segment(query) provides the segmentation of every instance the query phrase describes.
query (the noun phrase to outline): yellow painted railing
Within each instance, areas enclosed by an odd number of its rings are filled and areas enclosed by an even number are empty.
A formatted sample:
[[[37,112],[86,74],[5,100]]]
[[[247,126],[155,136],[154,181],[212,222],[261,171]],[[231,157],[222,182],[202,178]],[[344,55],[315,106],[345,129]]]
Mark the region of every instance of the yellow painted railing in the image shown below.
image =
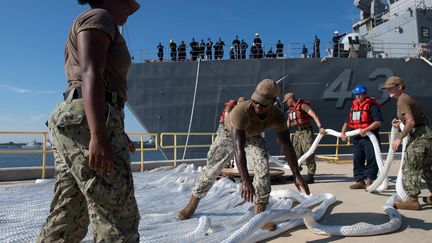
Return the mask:
[[[339,154],[340,150],[338,149],[341,147],[349,147],[353,145],[350,140],[350,138],[348,138],[347,142],[341,142],[341,140],[339,137],[335,137],[336,141],[336,143],[335,144],[329,143],[319,144],[318,147],[335,147],[335,152],[334,156],[331,156],[317,155],[318,158],[331,162],[338,163],[351,163],[352,161],[353,160],[348,161],[344,161],[340,159]],[[389,145],[390,137],[390,132],[380,132],[381,144],[382,145]],[[387,139],[386,141],[382,141],[383,136],[388,138]],[[291,134],[291,142],[292,140],[293,134]],[[317,134],[318,133],[314,134],[317,135]]]
[[[47,136],[48,132],[0,132],[0,135],[41,135],[43,136],[42,149],[37,150],[12,150],[14,149],[8,150],[0,150],[0,154],[21,154],[38,153],[42,153],[42,173],[41,178],[45,180],[46,174],[46,155],[48,152],[52,152],[52,150],[47,150]]]
[[[181,148],[185,149],[190,148],[201,148],[210,147],[212,143],[213,143],[216,136],[216,133],[161,133],[160,136],[160,147],[164,149],[173,149],[173,158],[174,164],[172,165],[176,166],[177,160],[177,149],[181,149]],[[183,144],[179,145],[178,142],[178,138],[183,137],[188,137],[186,136],[193,137],[210,137],[211,139],[211,143],[209,144],[195,144],[191,145],[187,144],[183,145]],[[172,140],[172,143],[168,144],[167,140]]]
[[[47,149],[47,136],[48,132],[20,132],[0,131],[0,135],[43,135],[42,142],[42,149],[27,150],[9,149],[0,150],[0,154],[25,154],[38,153],[42,153],[42,168],[41,179],[45,179],[46,175],[47,153],[51,153],[54,151],[51,149]],[[134,137],[139,137],[140,141],[139,147],[134,149],[138,152],[140,152],[140,161],[141,171],[145,170],[144,169],[144,151],[159,150],[158,144],[158,134],[154,133],[131,133],[127,136]],[[144,137],[152,137],[154,142],[153,147],[145,147]]]
[[[159,144],[158,134],[156,133],[128,133],[128,136],[131,137],[139,137],[140,145],[140,147],[139,148],[135,148],[136,152],[140,152],[140,168],[141,172],[144,171],[144,151],[154,151],[159,150],[158,144]],[[145,147],[144,137],[151,137],[154,142],[153,145],[155,146],[151,147]]]
[[[178,149],[199,148],[206,148],[210,147],[216,137],[216,133],[161,133],[159,137],[157,133],[129,133],[129,137],[139,137],[139,147],[134,149],[138,152],[140,152],[140,163],[141,171],[144,171],[144,151],[155,151],[161,149],[173,149],[173,165],[176,166]],[[16,149],[0,150],[0,154],[19,154],[42,153],[42,178],[46,178],[46,154],[54,151],[47,148],[47,132],[4,132],[0,131],[0,135],[42,135],[43,137],[42,148],[33,150],[18,150]],[[316,157],[336,163],[342,162],[339,157],[340,147],[352,146],[349,140],[345,143],[341,143],[340,138],[336,138],[336,143],[322,143],[317,146],[324,147],[335,147],[335,152],[334,156],[327,156],[319,155]],[[178,139],[188,137],[208,137],[209,141],[212,141],[208,144],[179,144]],[[151,137],[154,142],[153,147],[145,147],[144,137]],[[387,135],[387,141],[381,143],[381,145],[389,145],[390,137],[390,132],[380,132],[381,138],[385,135]],[[293,137],[291,133],[291,142]]]

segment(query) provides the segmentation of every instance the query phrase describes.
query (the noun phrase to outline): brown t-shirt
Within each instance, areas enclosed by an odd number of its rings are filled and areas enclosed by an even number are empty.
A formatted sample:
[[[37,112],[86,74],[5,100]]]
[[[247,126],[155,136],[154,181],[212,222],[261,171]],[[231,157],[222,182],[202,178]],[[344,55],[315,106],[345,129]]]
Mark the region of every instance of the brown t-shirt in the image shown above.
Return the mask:
[[[286,123],[285,118],[282,112],[276,108],[272,106],[264,119],[260,119],[258,115],[254,112],[254,106],[252,101],[248,100],[240,103],[236,105],[232,111],[228,113],[225,119],[225,127],[230,130],[234,129],[244,130],[247,138],[259,135],[267,128],[274,128],[276,132],[280,132],[284,131],[288,129]]]
[[[406,113],[410,110],[413,115],[416,126],[426,124],[428,120],[422,111],[417,103],[408,95],[404,93],[398,98],[397,103],[397,115],[400,120],[405,124],[406,122],[404,115]]]
[[[115,92],[121,97],[126,100],[127,98],[127,85],[126,76],[131,63],[131,58],[125,42],[109,12],[103,9],[92,9],[79,15],[73,23],[68,35],[68,38],[65,47],[65,70],[68,83],[68,89],[82,86],[82,82],[78,52],[77,34],[84,30],[96,29],[107,34],[112,41],[109,47],[103,76],[105,80],[106,89]]]

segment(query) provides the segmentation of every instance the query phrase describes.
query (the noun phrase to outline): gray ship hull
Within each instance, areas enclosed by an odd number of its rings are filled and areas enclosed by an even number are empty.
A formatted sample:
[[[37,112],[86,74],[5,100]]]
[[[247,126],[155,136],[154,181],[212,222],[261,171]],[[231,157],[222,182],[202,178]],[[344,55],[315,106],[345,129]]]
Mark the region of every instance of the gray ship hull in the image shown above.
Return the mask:
[[[390,131],[390,122],[395,116],[396,109],[394,101],[390,101],[386,92],[380,89],[388,76],[397,75],[403,78],[407,85],[407,93],[414,97],[428,117],[432,118],[432,106],[430,105],[432,93],[432,84],[429,80],[432,75],[432,69],[427,63],[420,59],[412,59],[407,61],[403,59],[376,59],[368,58],[350,59],[328,58],[326,59],[277,59],[231,60],[191,62],[173,62],[133,64],[128,75],[129,98],[128,103],[129,108],[146,130],[153,133],[172,132],[188,132],[191,123],[190,132],[215,132],[218,126],[218,117],[225,101],[243,96],[249,98],[257,83],[264,78],[270,78],[274,80],[284,79],[279,82],[282,97],[284,93],[290,91],[295,93],[297,97],[310,101],[313,108],[318,114],[325,127],[339,131],[347,115],[353,99],[351,92],[353,86],[360,83],[367,86],[369,95],[378,99],[380,103],[385,103],[382,109],[385,120],[385,124],[381,131]],[[279,154],[280,150],[275,141],[273,131],[268,131],[266,136],[271,154]],[[207,150],[203,149],[187,155],[190,157],[202,157]],[[189,144],[195,142],[189,139]]]

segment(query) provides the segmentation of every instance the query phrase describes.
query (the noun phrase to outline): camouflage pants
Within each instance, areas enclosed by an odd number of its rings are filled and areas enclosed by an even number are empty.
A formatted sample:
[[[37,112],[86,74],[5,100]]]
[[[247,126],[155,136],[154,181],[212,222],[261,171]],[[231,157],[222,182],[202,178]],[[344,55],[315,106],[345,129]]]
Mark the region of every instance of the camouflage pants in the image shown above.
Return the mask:
[[[296,130],[296,131],[293,136],[293,140],[292,143],[298,159],[309,150],[313,142],[314,137],[312,129],[305,129],[303,130]],[[310,174],[314,175],[316,171],[315,153],[314,155],[314,153],[307,159],[306,160],[306,165],[308,169],[308,174]],[[303,168],[299,167],[300,171]]]
[[[123,111],[107,104],[106,110],[107,118],[107,132],[113,151],[113,169],[110,176],[103,175],[90,169],[88,165],[88,148],[90,137],[89,129],[85,116],[82,99],[63,101],[50,116],[48,123],[54,146],[56,180],[53,199],[51,205],[50,212],[36,242],[80,242],[86,235],[89,222],[91,222],[95,242],[139,242],[138,230],[139,214],[134,194],[133,180],[130,165],[130,156],[124,134]]]
[[[420,189],[421,177],[425,180],[430,190],[432,190],[432,130],[425,126],[418,129],[411,136],[410,141],[406,149],[405,153],[404,164],[402,168],[403,178],[403,182],[404,188],[408,195],[413,197],[417,197],[420,193]]]
[[[217,136],[208,153],[207,166],[203,172],[199,175],[192,192],[196,197],[201,198],[205,197],[205,196],[214,183],[227,162],[234,157],[234,146],[230,132],[223,127],[218,129]],[[247,139],[246,144],[245,151],[248,159],[252,160],[254,168],[253,184],[255,191],[254,203],[268,203],[270,193],[271,189],[269,169],[269,157],[266,144],[264,140],[261,136],[256,136]]]

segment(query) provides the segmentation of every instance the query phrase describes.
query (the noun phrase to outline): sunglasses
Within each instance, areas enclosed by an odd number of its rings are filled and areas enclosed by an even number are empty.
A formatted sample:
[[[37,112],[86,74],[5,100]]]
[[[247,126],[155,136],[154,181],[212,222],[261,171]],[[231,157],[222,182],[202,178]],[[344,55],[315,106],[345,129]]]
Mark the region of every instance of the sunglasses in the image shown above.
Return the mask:
[[[253,104],[258,105],[265,108],[269,107],[272,103],[273,102],[268,103],[270,104],[264,105],[254,100],[252,100]]]

